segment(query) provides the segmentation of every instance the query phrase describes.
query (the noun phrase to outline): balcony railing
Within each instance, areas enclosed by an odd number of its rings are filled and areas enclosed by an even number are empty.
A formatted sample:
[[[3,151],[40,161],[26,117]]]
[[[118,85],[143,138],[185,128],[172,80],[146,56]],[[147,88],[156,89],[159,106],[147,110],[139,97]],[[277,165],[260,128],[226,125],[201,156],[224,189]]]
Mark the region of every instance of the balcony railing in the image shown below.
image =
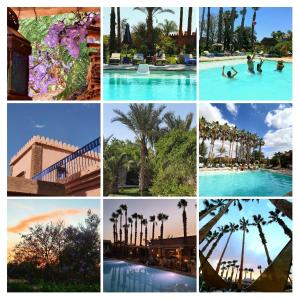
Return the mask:
[[[100,165],[100,136],[94,140],[79,149],[57,162],[32,177],[32,179],[37,180],[45,181],[56,182],[62,181],[68,177],[74,174],[87,169],[94,166]]]

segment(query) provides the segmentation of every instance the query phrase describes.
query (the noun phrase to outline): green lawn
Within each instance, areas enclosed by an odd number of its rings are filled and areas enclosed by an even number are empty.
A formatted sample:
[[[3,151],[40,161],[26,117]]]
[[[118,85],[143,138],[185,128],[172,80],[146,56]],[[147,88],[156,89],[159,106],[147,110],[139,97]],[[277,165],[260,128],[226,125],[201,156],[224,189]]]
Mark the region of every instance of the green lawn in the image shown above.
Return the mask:
[[[121,188],[117,194],[111,194],[108,196],[141,196],[141,195],[138,188]],[[151,189],[150,187],[150,191],[144,193],[142,196],[152,196]]]
[[[7,291],[10,292],[99,292],[100,290],[100,284],[82,284],[74,283],[70,284],[64,283],[42,282],[37,283],[33,284],[27,283],[16,282],[14,283],[8,283],[7,286]]]

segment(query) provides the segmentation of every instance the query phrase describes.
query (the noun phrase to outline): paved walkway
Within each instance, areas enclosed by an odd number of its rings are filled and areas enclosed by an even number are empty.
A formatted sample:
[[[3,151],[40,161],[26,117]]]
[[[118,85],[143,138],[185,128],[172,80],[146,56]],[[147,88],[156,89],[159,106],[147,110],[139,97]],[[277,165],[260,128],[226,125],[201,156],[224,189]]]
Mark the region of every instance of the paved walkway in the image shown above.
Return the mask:
[[[187,66],[183,64],[176,64],[172,65],[159,66],[149,65],[150,71],[152,70],[163,71],[195,71],[196,73],[196,66]],[[129,70],[127,71],[137,70],[138,66],[136,65],[130,64],[126,64],[114,65],[104,64],[103,68],[105,69],[103,70]]]

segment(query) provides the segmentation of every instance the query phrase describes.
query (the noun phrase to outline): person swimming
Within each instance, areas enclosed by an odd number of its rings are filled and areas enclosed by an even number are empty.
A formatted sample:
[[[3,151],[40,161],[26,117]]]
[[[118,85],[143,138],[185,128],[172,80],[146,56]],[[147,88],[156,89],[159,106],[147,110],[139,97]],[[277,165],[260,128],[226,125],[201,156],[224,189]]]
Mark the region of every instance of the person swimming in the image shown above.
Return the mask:
[[[262,73],[262,68],[261,68],[264,61],[261,59],[260,58],[260,63],[257,64],[257,71],[258,73]]]
[[[226,75],[225,72],[225,66],[223,66],[222,71],[222,76],[226,78],[233,79],[238,73],[232,65],[231,69],[232,69],[234,73],[233,72],[233,75],[231,71],[227,71]]]
[[[284,68],[285,67],[283,61],[281,60],[277,62],[277,66],[275,71],[280,71],[281,72]]]
[[[255,51],[252,56],[252,57],[248,55],[247,58],[248,71],[254,74],[255,73],[254,68],[254,62],[253,60],[255,56]]]

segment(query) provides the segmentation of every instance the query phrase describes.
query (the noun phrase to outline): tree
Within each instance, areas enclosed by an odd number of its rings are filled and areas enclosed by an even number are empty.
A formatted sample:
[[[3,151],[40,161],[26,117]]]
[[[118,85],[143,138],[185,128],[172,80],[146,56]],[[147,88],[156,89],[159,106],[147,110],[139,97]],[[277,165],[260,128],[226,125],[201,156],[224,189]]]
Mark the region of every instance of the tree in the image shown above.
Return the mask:
[[[123,212],[121,208],[120,208],[116,210],[117,215],[118,213],[119,221],[119,240],[121,244],[122,241],[122,226],[123,228],[122,224],[122,220]]]
[[[190,7],[188,9],[188,18],[187,31],[187,35],[190,36],[191,36],[192,32],[192,17],[193,9],[194,8]]]
[[[208,7],[207,10],[208,10],[207,13],[207,19],[206,34],[206,48],[208,51],[209,47],[209,43],[210,44],[209,40],[210,36],[210,17],[211,19],[210,7]]]
[[[187,218],[186,211],[185,207],[186,208],[188,204],[186,200],[185,199],[181,199],[178,203],[177,206],[180,210],[182,208],[183,210],[182,215],[183,227],[184,241],[186,241],[187,235]]]
[[[155,236],[155,229],[156,221],[156,217],[157,216],[153,215],[149,217],[149,219],[152,224],[152,240],[154,240]]]
[[[127,224],[128,226],[127,221],[128,221],[127,216],[127,205],[125,204],[121,204],[120,207],[121,210],[124,211],[125,215],[125,227],[124,225],[125,233],[125,245],[129,244],[128,243],[128,228]]]
[[[239,38],[238,42],[239,44],[240,50],[244,48],[244,36],[245,22],[245,18],[247,13],[247,9],[246,7],[242,7],[244,8],[240,11],[240,15],[242,16],[240,28],[239,34]]]
[[[137,226],[138,214],[136,213],[132,214],[131,216],[135,221],[135,235],[134,244],[136,247],[137,237]]]
[[[140,221],[140,246],[142,246],[143,232],[143,215],[139,214],[138,217],[138,218]]]
[[[110,20],[110,31],[109,48],[111,53],[115,52],[116,50],[116,37],[115,28],[116,22],[115,17],[116,19],[115,12],[115,8],[113,7],[111,7]]]
[[[261,241],[263,245],[267,259],[268,266],[269,265],[270,265],[272,261],[270,257],[269,252],[267,247],[267,243],[262,227],[263,226],[267,224],[266,222],[260,214],[256,215],[253,215],[254,224],[253,225],[257,227]]]
[[[112,122],[119,122],[125,125],[130,130],[134,133],[137,141],[140,147],[140,159],[139,182],[139,189],[142,196],[146,190],[147,191],[149,187],[149,173],[147,161],[148,157],[148,144],[153,144],[157,135],[158,127],[162,120],[160,115],[165,108],[165,106],[160,106],[156,109],[152,103],[147,104],[129,104],[129,112],[126,114],[118,109],[113,110],[117,116],[112,119]]]
[[[183,7],[180,7],[180,15],[179,30],[179,36],[181,37],[183,34],[183,29],[182,31],[183,25]]]
[[[174,14],[174,11],[170,9],[164,9],[161,7],[134,7],[134,10],[137,10],[142,12],[146,15],[147,33],[147,40],[146,38],[147,43],[147,47],[150,55],[153,55],[155,52],[154,46],[153,29],[153,19],[156,15],[165,13],[169,13]]]
[[[254,31],[256,24],[256,17],[257,11],[260,9],[257,7],[252,7],[253,11],[252,23],[251,30],[251,47],[253,52],[254,50],[254,40],[255,42],[254,35]]]
[[[128,217],[128,222],[130,226],[130,245],[132,245],[132,238],[133,224],[133,218],[132,217]]]
[[[202,16],[201,20],[200,33],[200,38],[199,36],[200,41],[200,45],[201,47],[201,42],[204,29],[205,17],[205,7],[202,7]]]
[[[275,211],[269,211],[269,219],[270,219],[269,223],[271,223],[275,222],[279,224],[282,228],[285,234],[291,239],[292,239],[292,232],[285,223],[281,217],[281,216],[285,216],[280,212],[280,210],[276,208]]]
[[[207,234],[206,238],[207,242],[201,250],[201,252],[204,252],[207,248],[212,242],[213,241],[217,238],[219,233],[216,231],[211,232],[211,231]]]
[[[258,265],[257,268],[259,271],[261,276],[262,273],[261,268],[262,270],[262,266],[260,265]]]
[[[209,259],[211,255],[217,246],[219,242],[226,232],[227,233],[229,230],[229,226],[227,225],[222,226],[218,227],[219,234],[217,238],[210,249],[206,256],[206,259]]]
[[[185,118],[186,119],[182,119],[180,115],[176,116],[173,112],[168,112],[164,114],[163,121],[167,124],[167,129],[165,130],[170,131],[176,129],[187,131],[191,130],[191,127],[193,119],[193,113],[189,113]]]
[[[218,21],[218,30],[217,39],[217,43],[222,43],[223,39],[223,7],[221,7],[219,8]]]
[[[158,25],[161,29],[164,35],[168,36],[169,34],[173,32],[177,32],[178,28],[176,23],[172,20],[169,20],[165,19],[163,23],[159,23]]]
[[[147,236],[148,230],[148,226],[147,228],[148,223],[147,219],[143,219],[142,222],[143,226],[144,224],[145,232],[145,246],[149,245],[148,244]]]
[[[119,52],[121,52],[121,39],[122,41],[121,32],[121,22],[120,11],[120,7],[117,7],[117,40],[118,44],[117,47]]]
[[[163,213],[159,213],[157,217],[157,219],[161,222],[160,233],[160,239],[163,239],[164,227],[164,222],[167,221],[169,216]]]

